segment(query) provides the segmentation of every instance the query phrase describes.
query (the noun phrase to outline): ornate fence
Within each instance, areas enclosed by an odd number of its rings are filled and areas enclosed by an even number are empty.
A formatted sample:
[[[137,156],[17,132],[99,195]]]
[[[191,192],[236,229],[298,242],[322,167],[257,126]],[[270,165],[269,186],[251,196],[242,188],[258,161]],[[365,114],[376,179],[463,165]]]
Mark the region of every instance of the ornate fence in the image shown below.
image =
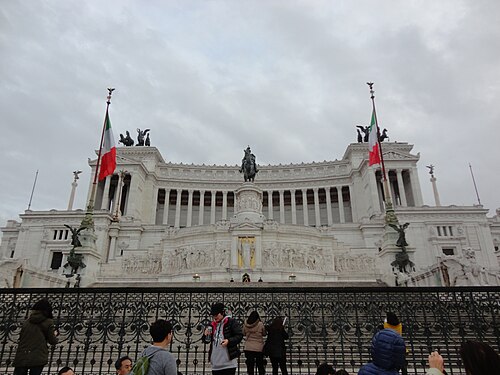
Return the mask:
[[[394,311],[404,323],[403,335],[408,349],[408,374],[423,374],[428,353],[437,347],[445,358],[449,374],[464,374],[458,352],[461,342],[468,339],[481,340],[493,346],[497,351],[500,347],[500,287],[459,288],[354,288],[298,287],[276,288],[256,283],[247,286],[236,284],[232,287],[205,287],[199,284],[191,288],[153,288],[37,289],[0,289],[0,375],[13,373],[12,363],[22,322],[27,318],[32,304],[42,297],[48,297],[53,305],[56,324],[60,332],[60,342],[50,353],[50,361],[43,373],[52,374],[65,364],[75,368],[78,375],[97,374],[114,374],[114,360],[126,354],[135,359],[150,340],[148,323],[160,318],[170,319],[174,326],[174,340],[170,349],[178,360],[178,370],[185,375],[211,373],[207,355],[208,347],[201,342],[201,332],[210,320],[210,305],[215,301],[223,301],[236,319],[243,321],[252,310],[257,310],[265,322],[279,315],[288,317],[287,326],[290,337],[287,348],[287,358],[290,374],[314,374],[317,364],[326,361],[355,375],[361,365],[370,361],[369,349],[371,336],[381,327],[386,311]],[[243,356],[239,365],[238,373],[246,373]]]

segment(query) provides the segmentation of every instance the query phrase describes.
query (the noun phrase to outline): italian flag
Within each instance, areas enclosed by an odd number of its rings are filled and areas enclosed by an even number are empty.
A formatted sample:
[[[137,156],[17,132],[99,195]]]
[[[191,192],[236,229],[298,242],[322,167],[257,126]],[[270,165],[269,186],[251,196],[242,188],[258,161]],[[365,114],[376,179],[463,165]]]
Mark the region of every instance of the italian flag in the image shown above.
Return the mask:
[[[113,174],[116,167],[116,148],[114,138],[108,113],[106,112],[105,126],[103,144],[101,152],[101,163],[99,173],[99,180],[103,179],[107,176]]]
[[[381,160],[380,155],[378,143],[378,135],[376,122],[375,117],[375,112],[373,109],[371,120],[369,131],[369,137],[368,141],[369,147],[369,166],[376,164],[380,164]]]

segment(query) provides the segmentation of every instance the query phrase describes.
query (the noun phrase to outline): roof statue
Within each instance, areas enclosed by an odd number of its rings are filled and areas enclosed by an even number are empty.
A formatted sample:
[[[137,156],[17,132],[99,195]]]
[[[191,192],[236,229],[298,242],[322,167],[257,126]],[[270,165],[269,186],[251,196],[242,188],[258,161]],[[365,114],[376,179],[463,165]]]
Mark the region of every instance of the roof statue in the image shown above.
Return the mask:
[[[363,133],[362,142],[368,142],[369,136],[369,126],[364,126],[358,125],[355,127],[359,129],[358,131],[358,142],[360,142],[359,140],[361,139],[359,136],[359,130]]]
[[[379,137],[379,142],[383,142],[386,139],[388,139],[387,130],[385,127]]]
[[[360,143],[367,142],[369,141],[369,137],[370,127],[368,126],[357,125],[356,127],[357,133],[357,142]],[[387,134],[388,131],[385,127],[382,132],[379,136],[379,142],[383,142],[385,140],[389,138]],[[360,133],[362,132],[363,134]]]
[[[129,131],[126,131],[126,135],[124,138],[123,134],[120,134],[120,138],[119,142],[123,144],[125,146],[132,146],[134,145],[134,141],[131,137]]]
[[[151,129],[144,129],[143,131],[139,128],[137,128],[137,132],[138,134],[137,139],[138,141],[137,146],[144,146],[145,144],[145,137],[150,130]]]

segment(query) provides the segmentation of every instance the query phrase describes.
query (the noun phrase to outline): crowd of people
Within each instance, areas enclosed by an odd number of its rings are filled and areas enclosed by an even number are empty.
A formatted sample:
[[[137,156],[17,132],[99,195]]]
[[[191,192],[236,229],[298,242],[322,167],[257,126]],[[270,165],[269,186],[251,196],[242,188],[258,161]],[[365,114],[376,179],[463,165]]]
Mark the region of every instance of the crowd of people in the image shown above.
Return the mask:
[[[275,317],[269,325],[265,326],[256,310],[251,312],[242,327],[239,322],[227,313],[223,303],[218,302],[211,305],[212,322],[203,332],[202,341],[209,345],[208,357],[211,364],[212,375],[235,375],[241,353],[239,345],[245,336],[244,352],[247,375],[255,375],[255,367],[259,375],[266,375],[266,356],[271,362],[273,375],[287,375],[286,346],[285,341],[289,339],[286,327],[286,318]],[[23,323],[13,364],[14,368],[14,375],[40,375],[48,361],[48,345],[57,345],[59,333],[54,325],[51,303],[44,298],[34,304],[29,318]],[[403,325],[394,313],[388,312],[383,328],[374,335],[371,342],[371,361],[359,369],[357,375],[403,375],[407,373],[405,369],[407,350],[403,336]],[[172,323],[163,319],[159,319],[150,325],[151,345],[145,348],[135,364],[129,356],[123,356],[115,362],[116,374],[179,375],[175,358],[168,350],[173,334]],[[461,344],[460,355],[466,375],[500,375],[500,356],[490,345],[476,341],[467,341]],[[447,375],[444,357],[436,350],[428,355],[428,367],[426,375]],[[350,375],[345,369],[336,369],[328,363],[322,363],[317,367],[316,375]],[[63,367],[58,371],[58,375],[76,375],[71,367]]]

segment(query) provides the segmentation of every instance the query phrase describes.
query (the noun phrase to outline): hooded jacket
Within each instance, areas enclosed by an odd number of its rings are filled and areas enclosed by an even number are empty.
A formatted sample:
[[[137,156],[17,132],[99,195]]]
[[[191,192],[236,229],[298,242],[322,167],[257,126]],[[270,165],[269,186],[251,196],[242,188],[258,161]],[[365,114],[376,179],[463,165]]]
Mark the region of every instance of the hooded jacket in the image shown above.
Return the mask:
[[[364,366],[359,370],[358,375],[397,375],[404,364],[406,350],[404,341],[402,337],[392,329],[383,329],[373,336],[371,348],[372,362]]]
[[[58,340],[55,336],[55,331],[53,319],[46,317],[42,311],[33,310],[29,318],[24,322],[21,330],[17,349],[13,364],[14,367],[32,367],[43,366],[48,363],[48,348],[47,343],[53,345],[57,344]]]
[[[263,323],[259,319],[251,324],[245,323],[243,327],[243,333],[246,338],[244,349],[246,351],[262,352],[264,344],[263,336],[267,334]]]

